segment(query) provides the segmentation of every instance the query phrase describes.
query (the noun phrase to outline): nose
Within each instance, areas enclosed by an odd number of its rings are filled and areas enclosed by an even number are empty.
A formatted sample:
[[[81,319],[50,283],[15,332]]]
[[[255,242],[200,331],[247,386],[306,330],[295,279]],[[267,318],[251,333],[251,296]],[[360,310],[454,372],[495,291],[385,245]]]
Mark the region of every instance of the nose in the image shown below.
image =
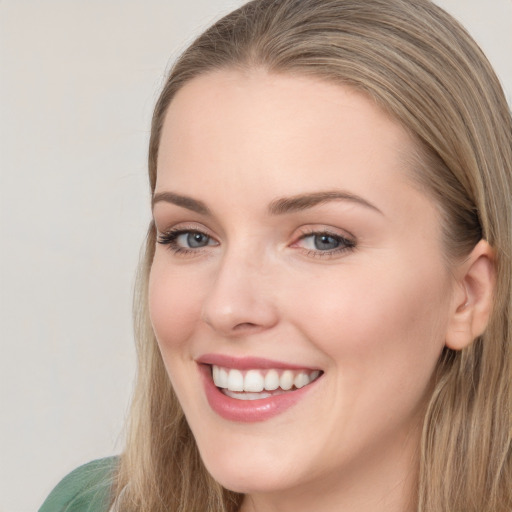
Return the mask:
[[[231,254],[224,257],[217,270],[208,293],[203,302],[202,315],[202,320],[219,334],[225,337],[238,337],[262,331],[270,328],[278,323],[278,313],[274,298],[275,290],[272,284],[273,279],[270,273],[264,269],[264,263],[260,260],[251,260],[242,254]]]

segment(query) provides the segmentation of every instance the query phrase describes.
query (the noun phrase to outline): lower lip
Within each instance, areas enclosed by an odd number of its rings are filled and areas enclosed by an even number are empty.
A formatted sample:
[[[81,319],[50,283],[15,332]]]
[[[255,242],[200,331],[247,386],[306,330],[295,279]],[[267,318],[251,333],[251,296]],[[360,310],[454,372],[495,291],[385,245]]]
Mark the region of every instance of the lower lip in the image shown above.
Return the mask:
[[[199,367],[208,402],[211,408],[219,415],[227,420],[248,423],[265,421],[285,411],[294,405],[304,397],[314,386],[318,379],[308,385],[296,390],[266,398],[254,400],[240,400],[229,397],[220,391],[214,384],[211,374],[211,367],[200,363]]]

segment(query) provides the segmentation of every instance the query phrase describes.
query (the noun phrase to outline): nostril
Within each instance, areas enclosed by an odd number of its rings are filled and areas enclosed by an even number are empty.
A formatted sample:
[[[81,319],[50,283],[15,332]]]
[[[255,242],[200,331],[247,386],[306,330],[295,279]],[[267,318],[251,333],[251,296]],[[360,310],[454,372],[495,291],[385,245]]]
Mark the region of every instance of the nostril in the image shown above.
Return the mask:
[[[246,323],[242,323],[235,325],[233,329],[235,330],[239,330],[250,329],[258,328],[257,324],[253,323],[245,322]]]

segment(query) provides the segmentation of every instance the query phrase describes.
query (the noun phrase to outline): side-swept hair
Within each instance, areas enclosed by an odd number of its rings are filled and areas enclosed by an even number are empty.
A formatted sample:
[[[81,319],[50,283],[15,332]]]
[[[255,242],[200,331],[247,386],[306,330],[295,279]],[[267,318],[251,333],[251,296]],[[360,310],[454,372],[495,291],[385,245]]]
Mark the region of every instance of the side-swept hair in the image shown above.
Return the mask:
[[[444,11],[427,0],[253,0],[220,20],[195,40],[174,65],[154,110],[149,152],[149,175],[152,193],[156,182],[158,149],[165,113],[176,92],[194,78],[214,70],[264,68],[267,72],[316,77],[362,91],[402,125],[417,142],[414,176],[424,191],[435,200],[442,213],[445,251],[450,261],[466,256],[481,237],[487,240],[496,253],[496,285],[492,315],[485,333],[461,352],[445,349],[437,365],[435,388],[425,417],[422,437],[417,510],[421,512],[510,512],[512,508],[511,404],[512,384],[511,300],[512,296],[512,119],[500,84],[483,53],[463,28]],[[221,488],[204,469],[194,439],[168,379],[148,317],[147,284],[155,246],[155,227],[150,225],[135,298],[136,326],[138,345],[138,378],[132,406],[126,449],[122,455],[114,499],[122,512],[156,512],[183,511],[236,512],[244,496]]]

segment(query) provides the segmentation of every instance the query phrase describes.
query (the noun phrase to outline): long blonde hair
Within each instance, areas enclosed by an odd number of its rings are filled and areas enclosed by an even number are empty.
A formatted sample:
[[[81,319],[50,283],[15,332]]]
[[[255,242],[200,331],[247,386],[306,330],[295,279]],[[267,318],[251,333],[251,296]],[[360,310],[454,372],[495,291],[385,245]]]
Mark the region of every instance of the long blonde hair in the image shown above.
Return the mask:
[[[512,386],[511,272],[512,234],[512,125],[510,113],[497,77],[479,47],[455,20],[428,0],[254,0],[223,18],[194,41],[173,67],[155,108],[149,150],[149,174],[152,193],[155,187],[157,157],[164,114],[177,91],[195,77],[214,70],[262,67],[270,72],[314,76],[363,91],[403,125],[418,142],[415,177],[442,210],[446,254],[450,259],[466,256],[481,237],[487,240],[496,252],[496,285],[493,312],[485,334],[460,353],[445,349],[438,364],[435,387],[424,421],[417,508],[419,512],[503,512],[512,510],[511,406]],[[135,302],[139,366],[126,447],[122,456],[114,495],[121,511],[153,512],[186,511],[235,512],[241,504],[242,496],[220,487],[205,470],[189,428],[166,373],[148,317],[147,284],[155,246],[155,228],[150,224]]]

